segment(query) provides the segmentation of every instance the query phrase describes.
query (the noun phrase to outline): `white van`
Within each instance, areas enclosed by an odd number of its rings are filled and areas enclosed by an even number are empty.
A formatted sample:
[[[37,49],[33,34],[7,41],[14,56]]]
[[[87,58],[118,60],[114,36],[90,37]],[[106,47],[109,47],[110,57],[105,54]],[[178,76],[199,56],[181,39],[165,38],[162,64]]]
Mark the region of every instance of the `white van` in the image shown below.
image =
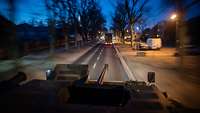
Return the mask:
[[[162,47],[162,43],[161,38],[148,38],[147,41],[147,45],[148,45],[150,49],[160,49]]]

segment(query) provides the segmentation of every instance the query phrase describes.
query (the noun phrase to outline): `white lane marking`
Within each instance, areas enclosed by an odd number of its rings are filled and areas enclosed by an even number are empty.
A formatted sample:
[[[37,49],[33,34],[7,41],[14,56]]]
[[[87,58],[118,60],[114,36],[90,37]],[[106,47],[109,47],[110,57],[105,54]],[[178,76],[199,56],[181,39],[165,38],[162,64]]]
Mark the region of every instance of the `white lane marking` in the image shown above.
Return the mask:
[[[103,52],[100,52],[100,56],[102,53]]]
[[[96,61],[93,65],[93,69],[95,69],[96,65]]]
[[[100,54],[97,58],[98,61],[100,58]]]
[[[96,55],[98,48],[95,48],[94,52],[89,55],[90,56],[86,58],[81,64],[88,64],[90,60],[91,60],[95,53]]]
[[[90,74],[88,77],[88,80],[90,80]]]
[[[101,49],[101,51],[102,53],[104,49]]]

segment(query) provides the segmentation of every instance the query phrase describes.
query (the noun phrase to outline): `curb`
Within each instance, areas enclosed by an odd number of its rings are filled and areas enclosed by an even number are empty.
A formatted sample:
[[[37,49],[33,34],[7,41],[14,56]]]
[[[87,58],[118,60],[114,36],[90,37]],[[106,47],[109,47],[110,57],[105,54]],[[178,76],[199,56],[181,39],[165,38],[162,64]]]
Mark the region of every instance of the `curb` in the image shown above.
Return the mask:
[[[163,54],[159,53],[154,52],[156,53],[151,52],[150,54],[150,52],[140,51],[134,51],[133,50],[132,55],[137,56],[159,56],[164,57],[168,56],[166,57],[176,56],[175,53],[170,54],[164,53],[166,54],[161,53]]]
[[[137,81],[137,79],[131,71],[124,59],[117,48],[114,46],[115,49],[119,58],[122,65],[122,66],[127,74],[129,79],[129,80],[133,81]]]

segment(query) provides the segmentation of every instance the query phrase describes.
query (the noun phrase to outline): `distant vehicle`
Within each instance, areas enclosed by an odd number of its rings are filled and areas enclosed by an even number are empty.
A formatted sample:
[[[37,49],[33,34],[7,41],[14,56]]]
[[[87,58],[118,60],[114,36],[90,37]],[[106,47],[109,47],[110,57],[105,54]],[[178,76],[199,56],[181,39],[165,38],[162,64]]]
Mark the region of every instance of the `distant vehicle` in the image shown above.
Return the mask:
[[[112,33],[106,33],[105,36],[105,44],[112,44]]]
[[[160,49],[162,46],[161,38],[148,38],[147,40],[147,44],[149,47],[149,49]]]
[[[139,45],[139,49],[149,49],[149,47],[146,43],[142,42],[140,42]]]

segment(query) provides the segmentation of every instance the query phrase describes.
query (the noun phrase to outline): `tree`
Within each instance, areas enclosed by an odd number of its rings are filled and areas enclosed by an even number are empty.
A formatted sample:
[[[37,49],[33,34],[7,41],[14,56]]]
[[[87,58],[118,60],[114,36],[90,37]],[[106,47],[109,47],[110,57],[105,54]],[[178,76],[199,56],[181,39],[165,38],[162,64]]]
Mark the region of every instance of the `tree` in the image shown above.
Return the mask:
[[[104,19],[102,14],[101,11],[100,7],[98,6],[96,2],[91,2],[91,6],[89,7],[88,14],[89,18],[90,16],[89,21],[90,19],[89,23],[88,28],[89,26],[89,34],[93,35],[92,36],[91,38],[94,39],[97,35],[98,31],[103,29],[103,26],[105,22],[105,19]]]
[[[96,1],[97,0],[82,0],[80,4],[79,12],[80,18],[80,28],[81,28],[80,30],[84,40],[87,41],[89,39],[89,35],[92,34],[93,34],[93,37],[91,37],[93,40],[96,35],[97,35],[98,31],[103,30],[103,28],[105,21],[101,12],[101,10]]]
[[[49,19],[48,21],[49,31],[48,29],[50,36],[49,35],[50,41],[49,39],[50,47],[50,56],[52,56],[54,52],[55,46],[55,40],[56,36],[55,33],[56,35],[55,24],[55,20],[51,19]]]
[[[82,0],[81,4],[80,2],[80,7],[78,12],[80,16],[80,31],[84,41],[87,41],[88,39],[88,29],[90,18],[88,15],[88,10],[90,6],[89,7],[90,0]]]
[[[120,36],[122,40],[123,44],[124,43],[125,29],[127,22],[126,24],[127,17],[126,15],[125,4],[121,2],[118,2],[117,5],[114,16],[112,17],[113,23],[113,25],[112,26],[116,34],[120,34]]]
[[[131,47],[133,42],[133,36],[134,38],[133,33],[134,31],[133,30],[135,23],[139,21],[142,17],[146,7],[145,7],[149,0],[144,0],[144,2],[141,1],[143,0],[125,0],[125,8],[127,13],[128,21],[130,27],[131,39]],[[141,4],[138,3],[142,2],[141,3]]]
[[[88,40],[89,33],[90,34],[95,34],[91,36],[95,36],[98,30],[102,29],[104,27],[102,27],[105,22],[105,20],[97,3],[96,0],[79,0],[81,1],[75,0],[46,0],[46,4],[47,8],[52,16],[57,21],[61,21],[66,41],[67,43],[67,31],[69,27],[70,25],[70,31],[74,31],[76,33],[81,33],[81,36],[82,34],[84,40]]]
[[[125,27],[128,26],[127,28],[130,28],[131,40],[131,47],[133,44],[132,45],[133,38],[134,37],[133,34],[134,31],[133,30],[135,23],[140,22],[141,22],[142,18],[143,15],[146,10],[145,11],[146,7],[146,3],[147,4],[149,0],[144,0],[142,3],[142,0],[125,0],[121,2],[118,2],[115,13],[115,16],[113,18],[113,27],[121,32],[122,36],[122,40],[124,37],[125,31]]]
[[[73,9],[72,8],[74,7],[70,6],[73,4],[71,3],[75,1],[76,0],[45,0],[45,2],[48,12],[49,10],[49,15],[50,19],[48,20],[54,21],[56,22],[48,22],[52,24],[54,23],[54,25],[50,25],[50,26],[55,28],[56,27],[56,23],[59,22],[60,22],[63,30],[62,29],[65,39],[65,48],[67,51],[69,47],[67,33],[67,27],[66,27],[68,19],[69,19],[69,15],[73,15],[70,13],[73,13]],[[51,33],[50,31],[50,35],[53,36],[54,33]],[[55,40],[56,37],[51,37]],[[51,29],[53,28],[48,28]],[[51,30],[54,31],[56,30]],[[52,42],[51,44],[53,44]],[[51,47],[53,47],[52,45]]]

